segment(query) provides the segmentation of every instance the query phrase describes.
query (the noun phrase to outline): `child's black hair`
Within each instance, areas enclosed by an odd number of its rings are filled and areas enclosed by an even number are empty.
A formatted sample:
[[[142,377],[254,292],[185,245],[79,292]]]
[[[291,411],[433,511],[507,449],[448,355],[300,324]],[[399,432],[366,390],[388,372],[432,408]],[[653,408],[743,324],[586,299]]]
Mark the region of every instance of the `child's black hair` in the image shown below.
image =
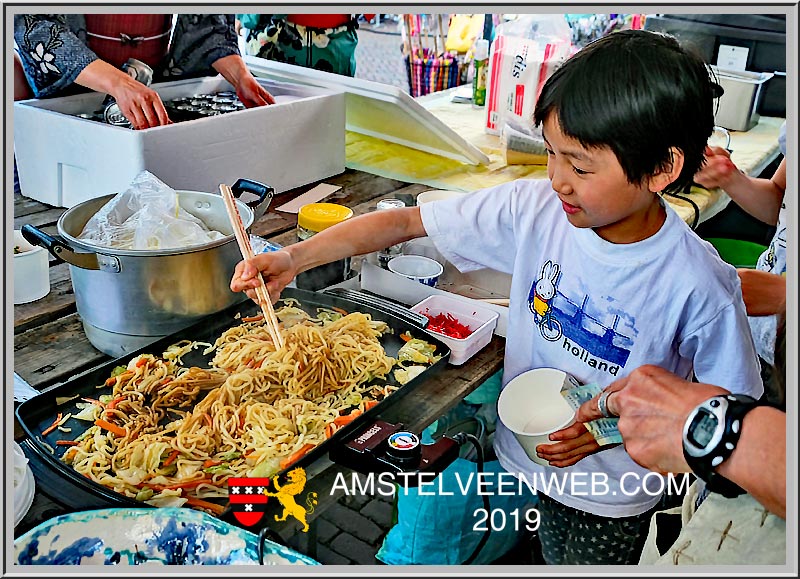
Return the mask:
[[[665,188],[665,192],[679,192],[692,182],[692,178],[703,162],[703,152],[714,125],[714,98],[717,94],[709,69],[700,57],[681,47],[675,38],[665,34],[641,30],[617,31],[593,42],[570,58],[554,72],[544,85],[534,110],[534,122],[539,127],[552,112],[556,114],[562,132],[588,148],[608,147],[615,153],[629,182],[640,185],[648,177],[671,166],[671,148],[675,147],[684,153],[684,166],[678,178]]]

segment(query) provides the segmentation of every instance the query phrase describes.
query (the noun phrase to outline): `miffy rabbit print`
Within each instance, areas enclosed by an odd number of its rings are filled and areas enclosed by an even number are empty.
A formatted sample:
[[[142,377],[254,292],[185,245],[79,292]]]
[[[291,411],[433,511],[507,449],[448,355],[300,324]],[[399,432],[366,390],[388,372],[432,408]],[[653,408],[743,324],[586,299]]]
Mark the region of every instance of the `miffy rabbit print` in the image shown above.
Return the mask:
[[[549,347],[556,347],[591,369],[615,376],[627,361],[633,342],[631,338],[635,333],[633,317],[622,310],[616,300],[606,298],[594,301],[588,293],[577,293],[568,282],[565,288],[560,288],[565,273],[559,262],[549,259],[542,264],[537,278],[532,282],[528,297],[528,307],[532,315],[532,320],[544,341],[557,343]],[[566,281],[577,282],[571,276]]]
[[[558,340],[562,334],[560,323],[553,316],[551,303],[556,294],[556,288],[559,280],[560,268],[558,264],[548,260],[542,267],[540,278],[533,284],[529,297],[529,308],[533,314],[534,322],[539,326],[543,337],[549,341]]]

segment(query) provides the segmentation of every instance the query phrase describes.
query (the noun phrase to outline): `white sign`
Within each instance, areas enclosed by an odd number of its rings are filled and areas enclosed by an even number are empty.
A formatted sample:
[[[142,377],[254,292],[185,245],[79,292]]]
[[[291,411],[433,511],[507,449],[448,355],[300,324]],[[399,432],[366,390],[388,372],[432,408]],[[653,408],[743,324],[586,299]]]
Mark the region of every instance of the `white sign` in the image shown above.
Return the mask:
[[[719,48],[717,63],[717,67],[745,71],[749,49],[745,47],[725,45],[723,43]]]

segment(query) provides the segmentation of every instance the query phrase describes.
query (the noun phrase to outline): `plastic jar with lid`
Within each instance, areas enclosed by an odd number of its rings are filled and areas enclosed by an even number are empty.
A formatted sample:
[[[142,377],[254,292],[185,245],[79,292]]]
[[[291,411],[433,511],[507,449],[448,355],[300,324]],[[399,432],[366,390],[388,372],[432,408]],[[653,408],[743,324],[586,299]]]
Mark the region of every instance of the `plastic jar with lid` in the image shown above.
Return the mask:
[[[402,254],[403,244],[399,243],[389,247],[381,249],[377,253],[377,261],[380,266],[385,269],[388,269],[388,262],[395,257]],[[392,198],[388,198],[382,200],[377,203],[377,210],[381,210],[403,208],[407,205],[400,199]]]
[[[327,228],[353,217],[353,210],[340,204],[329,203],[313,203],[302,206],[298,212],[297,231],[297,239],[302,242]],[[297,288],[315,291],[343,281],[349,277],[350,271],[350,256],[333,262],[312,268],[299,274],[296,279]]]

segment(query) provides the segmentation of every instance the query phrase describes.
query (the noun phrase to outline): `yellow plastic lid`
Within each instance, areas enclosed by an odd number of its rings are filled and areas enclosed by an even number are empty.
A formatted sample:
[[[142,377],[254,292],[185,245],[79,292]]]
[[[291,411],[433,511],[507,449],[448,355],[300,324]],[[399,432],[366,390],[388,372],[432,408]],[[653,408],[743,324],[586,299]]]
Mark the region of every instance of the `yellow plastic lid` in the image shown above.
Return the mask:
[[[311,203],[301,207],[298,213],[298,226],[316,232],[321,231],[345,220],[353,216],[353,210],[342,205],[331,203]]]

